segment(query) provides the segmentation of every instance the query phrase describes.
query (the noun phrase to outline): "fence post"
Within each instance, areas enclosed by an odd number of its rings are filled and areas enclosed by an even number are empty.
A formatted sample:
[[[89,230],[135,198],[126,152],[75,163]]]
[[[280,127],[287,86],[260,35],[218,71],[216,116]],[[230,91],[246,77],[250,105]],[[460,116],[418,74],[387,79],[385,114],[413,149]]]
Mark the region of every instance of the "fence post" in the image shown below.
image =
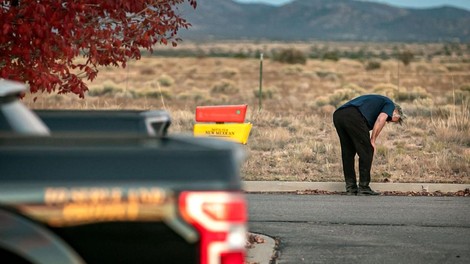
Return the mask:
[[[262,84],[263,66],[263,53],[260,53],[260,67],[259,84],[259,96],[258,94],[259,100],[258,111],[261,111],[262,105]]]

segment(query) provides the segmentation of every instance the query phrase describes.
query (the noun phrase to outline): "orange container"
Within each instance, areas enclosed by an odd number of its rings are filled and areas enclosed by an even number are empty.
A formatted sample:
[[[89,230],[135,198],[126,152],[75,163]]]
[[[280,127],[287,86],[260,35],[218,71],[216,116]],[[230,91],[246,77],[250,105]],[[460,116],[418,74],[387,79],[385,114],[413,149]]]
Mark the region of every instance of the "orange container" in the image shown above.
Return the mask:
[[[196,118],[195,118],[197,122],[211,122],[222,123],[226,122],[239,123],[244,123],[247,107],[247,105],[222,105],[220,106],[197,106],[196,109]]]

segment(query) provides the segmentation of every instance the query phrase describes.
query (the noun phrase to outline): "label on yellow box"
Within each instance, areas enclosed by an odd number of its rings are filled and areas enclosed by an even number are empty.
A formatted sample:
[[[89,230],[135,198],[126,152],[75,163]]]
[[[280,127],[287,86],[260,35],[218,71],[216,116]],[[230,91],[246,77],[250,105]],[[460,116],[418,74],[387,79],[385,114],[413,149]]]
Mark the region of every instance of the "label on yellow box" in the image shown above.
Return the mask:
[[[251,130],[252,124],[250,123],[242,123],[244,124],[237,123],[229,124],[194,124],[194,136],[200,136],[217,137],[229,139],[239,143],[246,144]]]

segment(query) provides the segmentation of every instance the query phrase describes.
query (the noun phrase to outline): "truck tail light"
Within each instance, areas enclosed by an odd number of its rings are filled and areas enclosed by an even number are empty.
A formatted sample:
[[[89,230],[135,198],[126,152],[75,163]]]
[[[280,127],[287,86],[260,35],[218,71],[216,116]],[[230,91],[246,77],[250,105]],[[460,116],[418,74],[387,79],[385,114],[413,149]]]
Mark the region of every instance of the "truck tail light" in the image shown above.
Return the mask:
[[[179,201],[180,211],[184,219],[198,230],[200,234],[200,264],[244,264],[245,250],[247,214],[247,206],[245,198],[243,194],[238,192],[183,192],[180,196]]]

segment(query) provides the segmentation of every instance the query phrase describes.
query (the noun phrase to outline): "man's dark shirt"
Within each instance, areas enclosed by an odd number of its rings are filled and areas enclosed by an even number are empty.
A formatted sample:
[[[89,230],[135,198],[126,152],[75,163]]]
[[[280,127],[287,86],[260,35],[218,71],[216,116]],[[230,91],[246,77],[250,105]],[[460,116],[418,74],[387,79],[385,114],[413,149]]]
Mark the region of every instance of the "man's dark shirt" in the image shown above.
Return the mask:
[[[377,118],[382,111],[388,115],[387,121],[391,120],[395,106],[392,100],[384,96],[380,95],[363,95],[358,97],[351,100],[338,108],[337,110],[349,107],[356,107],[365,118],[369,129],[372,130]]]

